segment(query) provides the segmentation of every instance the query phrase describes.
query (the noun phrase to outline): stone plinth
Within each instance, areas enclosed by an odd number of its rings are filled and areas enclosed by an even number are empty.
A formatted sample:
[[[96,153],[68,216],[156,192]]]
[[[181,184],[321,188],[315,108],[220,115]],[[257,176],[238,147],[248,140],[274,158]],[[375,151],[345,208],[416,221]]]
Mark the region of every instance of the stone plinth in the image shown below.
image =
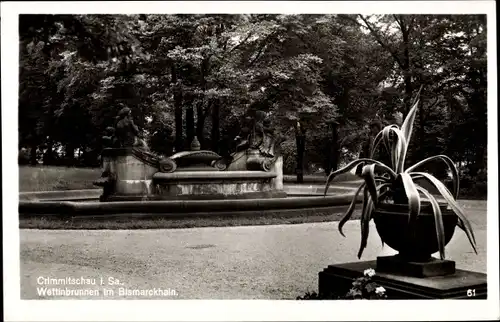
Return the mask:
[[[257,171],[195,171],[191,172],[187,171],[181,171],[172,173],[157,173],[153,175],[154,189],[159,198],[166,199],[222,199],[245,198],[287,197],[283,189],[276,190],[276,181],[278,174],[273,172]]]
[[[133,195],[147,195],[153,193],[152,178],[153,174],[158,172],[158,168],[139,159],[133,154],[132,149],[108,149],[103,155],[103,168],[114,176],[115,181],[113,195],[120,195],[124,196]]]
[[[437,276],[421,278],[391,273],[377,271],[377,273],[373,278],[374,281],[385,288],[390,299],[486,299],[487,295],[487,281],[486,274],[470,271],[456,269],[455,273],[443,276]],[[361,261],[363,262],[344,263],[330,266],[319,273],[319,294],[331,294],[342,296],[350,289],[353,281],[357,278],[363,275],[363,271],[370,268],[376,269],[376,261]]]
[[[275,173],[276,177],[272,179],[271,178],[271,183],[273,186],[275,190],[281,191],[284,189],[283,186],[283,158],[284,157],[280,156],[273,165],[271,171]]]
[[[408,276],[421,277],[425,277],[440,276],[454,274],[456,270],[455,263],[454,261],[432,258],[426,262],[416,262],[406,261],[402,259],[397,255],[393,256],[383,256],[377,258],[377,264],[376,271],[381,272],[400,274]]]

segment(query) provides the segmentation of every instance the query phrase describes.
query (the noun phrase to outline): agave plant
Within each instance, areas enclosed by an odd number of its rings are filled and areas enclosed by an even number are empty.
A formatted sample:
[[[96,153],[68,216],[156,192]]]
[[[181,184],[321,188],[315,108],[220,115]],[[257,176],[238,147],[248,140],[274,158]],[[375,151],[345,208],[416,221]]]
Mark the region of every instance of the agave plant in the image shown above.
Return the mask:
[[[352,215],[360,192],[363,191],[363,207],[361,217],[361,244],[357,258],[361,258],[362,253],[367,244],[369,223],[374,212],[381,203],[391,203],[408,204],[408,215],[409,227],[414,224],[421,211],[423,196],[431,204],[435,222],[437,242],[441,259],[445,259],[445,241],[443,219],[440,206],[435,196],[415,181],[422,180],[429,183],[437,189],[446,202],[448,206],[458,217],[457,226],[465,232],[474,250],[477,254],[475,239],[472,228],[463,211],[456,201],[459,190],[459,178],[457,169],[453,161],[447,155],[438,155],[427,158],[405,169],[406,156],[419,101],[418,95],[401,127],[393,124],[385,127],[375,137],[370,157],[355,160],[343,168],[333,172],[327,178],[325,189],[325,195],[333,179],[340,174],[350,171],[361,165],[362,167],[361,176],[364,180],[357,190],[347,211],[339,223],[339,232],[345,237],[342,228]],[[440,161],[445,163],[451,171],[453,186],[451,193],[445,184],[429,173],[417,171],[423,166],[434,161]],[[385,148],[391,157],[390,164],[385,164],[372,158],[379,148]]]

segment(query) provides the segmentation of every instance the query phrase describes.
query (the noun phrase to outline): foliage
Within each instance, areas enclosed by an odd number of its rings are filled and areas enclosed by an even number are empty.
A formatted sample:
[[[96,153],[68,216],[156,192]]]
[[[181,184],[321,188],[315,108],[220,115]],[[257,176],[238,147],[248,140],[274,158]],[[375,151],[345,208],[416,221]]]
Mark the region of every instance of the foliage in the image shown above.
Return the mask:
[[[387,299],[386,291],[384,287],[380,286],[372,280],[375,275],[375,270],[371,269],[367,269],[363,272],[363,276],[357,278],[353,281],[351,289],[343,296],[336,296],[332,294],[328,295],[321,294],[321,295],[314,292],[309,292],[302,296],[297,297],[297,300],[310,300],[333,299],[346,299],[350,300],[369,299]]]
[[[339,224],[339,231],[343,236],[342,227],[351,216],[354,210],[359,193],[363,190],[363,208],[361,218],[361,244],[358,254],[359,259],[367,243],[369,230],[368,226],[374,212],[381,203],[408,204],[408,218],[410,231],[413,229],[417,218],[420,214],[422,200],[420,194],[432,205],[436,228],[436,233],[441,260],[445,258],[444,225],[440,206],[435,196],[415,181],[423,180],[437,189],[448,205],[458,217],[459,226],[466,234],[475,252],[476,251],[475,240],[472,228],[463,211],[456,201],[459,190],[459,178],[458,171],[451,159],[444,155],[431,156],[411,166],[405,167],[405,161],[417,111],[418,103],[418,98],[400,128],[396,125],[389,125],[379,132],[375,138],[374,145],[371,151],[371,158],[364,158],[353,161],[343,168],[333,172],[328,176],[325,188],[325,196],[331,182],[337,175],[351,170],[359,165],[363,165],[361,176],[364,180],[355,194],[352,202],[344,217]],[[451,172],[453,188],[451,193],[444,184],[429,173],[415,170],[432,161],[440,161],[445,163]],[[387,149],[391,158],[391,164],[385,164],[372,158],[377,148]]]
[[[385,289],[377,284],[377,283],[372,281],[372,279],[375,275],[375,270],[371,269],[364,270],[363,276],[358,278],[352,283],[352,287],[345,296],[346,299],[386,299],[387,297]]]
[[[288,172],[295,171],[294,124],[298,119],[306,130],[306,162],[311,168],[324,167],[332,138],[327,122],[339,122],[340,160],[348,163],[358,152],[365,139],[364,126],[375,119],[385,124],[393,123],[395,113],[407,114],[412,93],[423,84],[420,113],[415,122],[416,139],[407,157],[411,162],[437,154],[445,154],[466,165],[473,177],[486,168],[486,123],[487,119],[486,88],[486,16],[466,15],[379,15],[369,16],[337,15],[279,15],[257,14],[229,15],[148,15],[20,15],[19,148],[30,150],[29,163],[36,164],[41,158],[46,165],[56,163],[98,165],[102,143],[100,138],[105,128],[114,125],[118,104],[122,103],[131,108],[135,120],[153,150],[164,155],[188,147],[193,135],[197,135],[203,148],[217,150],[238,135],[241,118],[248,108],[263,110],[272,118],[276,133],[287,138]]]
[[[390,100],[389,106],[384,102],[382,114],[396,110],[406,115],[410,109],[410,98],[415,90],[423,86],[421,98],[421,112],[416,122],[416,141],[413,147],[414,154],[407,156],[414,161],[436,154],[433,150],[438,149],[458,161],[464,161],[466,145],[477,143],[471,167],[475,172],[480,168],[485,168],[484,147],[486,140],[486,106],[484,92],[486,88],[486,15],[372,15],[368,16],[359,15],[345,17],[365,29],[379,45],[392,59],[395,67],[387,81],[395,90],[397,100]],[[477,121],[484,125],[470,133],[464,134],[464,128],[456,125],[466,124],[469,126],[478,125]],[[433,129],[440,141],[437,145],[429,139],[435,136],[426,135],[428,129]],[[468,113],[469,108],[474,110],[474,115]],[[403,92],[403,101],[399,98]],[[470,101],[473,95],[476,101]]]

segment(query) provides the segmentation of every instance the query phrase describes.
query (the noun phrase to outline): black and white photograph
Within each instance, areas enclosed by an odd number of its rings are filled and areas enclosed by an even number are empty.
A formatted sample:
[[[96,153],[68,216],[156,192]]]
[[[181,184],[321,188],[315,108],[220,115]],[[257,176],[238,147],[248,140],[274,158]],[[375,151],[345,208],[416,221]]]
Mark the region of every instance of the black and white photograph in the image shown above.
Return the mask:
[[[231,311],[231,320],[380,319],[500,319],[498,287],[498,177],[495,3],[491,1],[325,2],[250,1],[206,2],[116,2],[2,3],[2,107],[3,195],[4,247],[4,283],[12,304],[6,320],[111,320],[116,312],[121,320],[208,320],[215,309]],[[434,315],[426,306],[448,312]],[[146,315],[132,315],[132,306]],[[213,319],[226,319],[220,310]],[[195,301],[191,300],[246,300],[236,301]]]

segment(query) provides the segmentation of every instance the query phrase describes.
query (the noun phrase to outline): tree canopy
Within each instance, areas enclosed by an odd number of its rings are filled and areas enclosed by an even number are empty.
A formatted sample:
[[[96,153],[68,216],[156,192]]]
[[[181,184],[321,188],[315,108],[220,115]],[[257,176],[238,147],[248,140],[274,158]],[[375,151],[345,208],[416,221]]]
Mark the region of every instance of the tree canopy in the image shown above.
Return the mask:
[[[365,126],[375,119],[385,124],[396,122],[407,113],[412,96],[422,86],[420,107],[409,160],[443,153],[467,165],[468,171],[475,175],[486,168],[487,104],[486,16],[477,15],[280,15],[258,14],[220,15],[20,15],[19,149],[26,153],[25,162],[35,163],[97,166],[102,148],[101,135],[106,127],[112,126],[121,102],[130,108],[143,136],[154,151],[167,155],[187,148],[196,134],[203,148],[224,153],[240,130],[240,122],[247,109],[266,111],[272,119],[275,130],[284,138],[285,170],[290,173],[295,167],[295,126],[299,121],[306,132],[306,161],[311,171],[324,165],[332,140],[330,123],[338,123],[338,144],[343,161],[356,156],[365,137]]]

